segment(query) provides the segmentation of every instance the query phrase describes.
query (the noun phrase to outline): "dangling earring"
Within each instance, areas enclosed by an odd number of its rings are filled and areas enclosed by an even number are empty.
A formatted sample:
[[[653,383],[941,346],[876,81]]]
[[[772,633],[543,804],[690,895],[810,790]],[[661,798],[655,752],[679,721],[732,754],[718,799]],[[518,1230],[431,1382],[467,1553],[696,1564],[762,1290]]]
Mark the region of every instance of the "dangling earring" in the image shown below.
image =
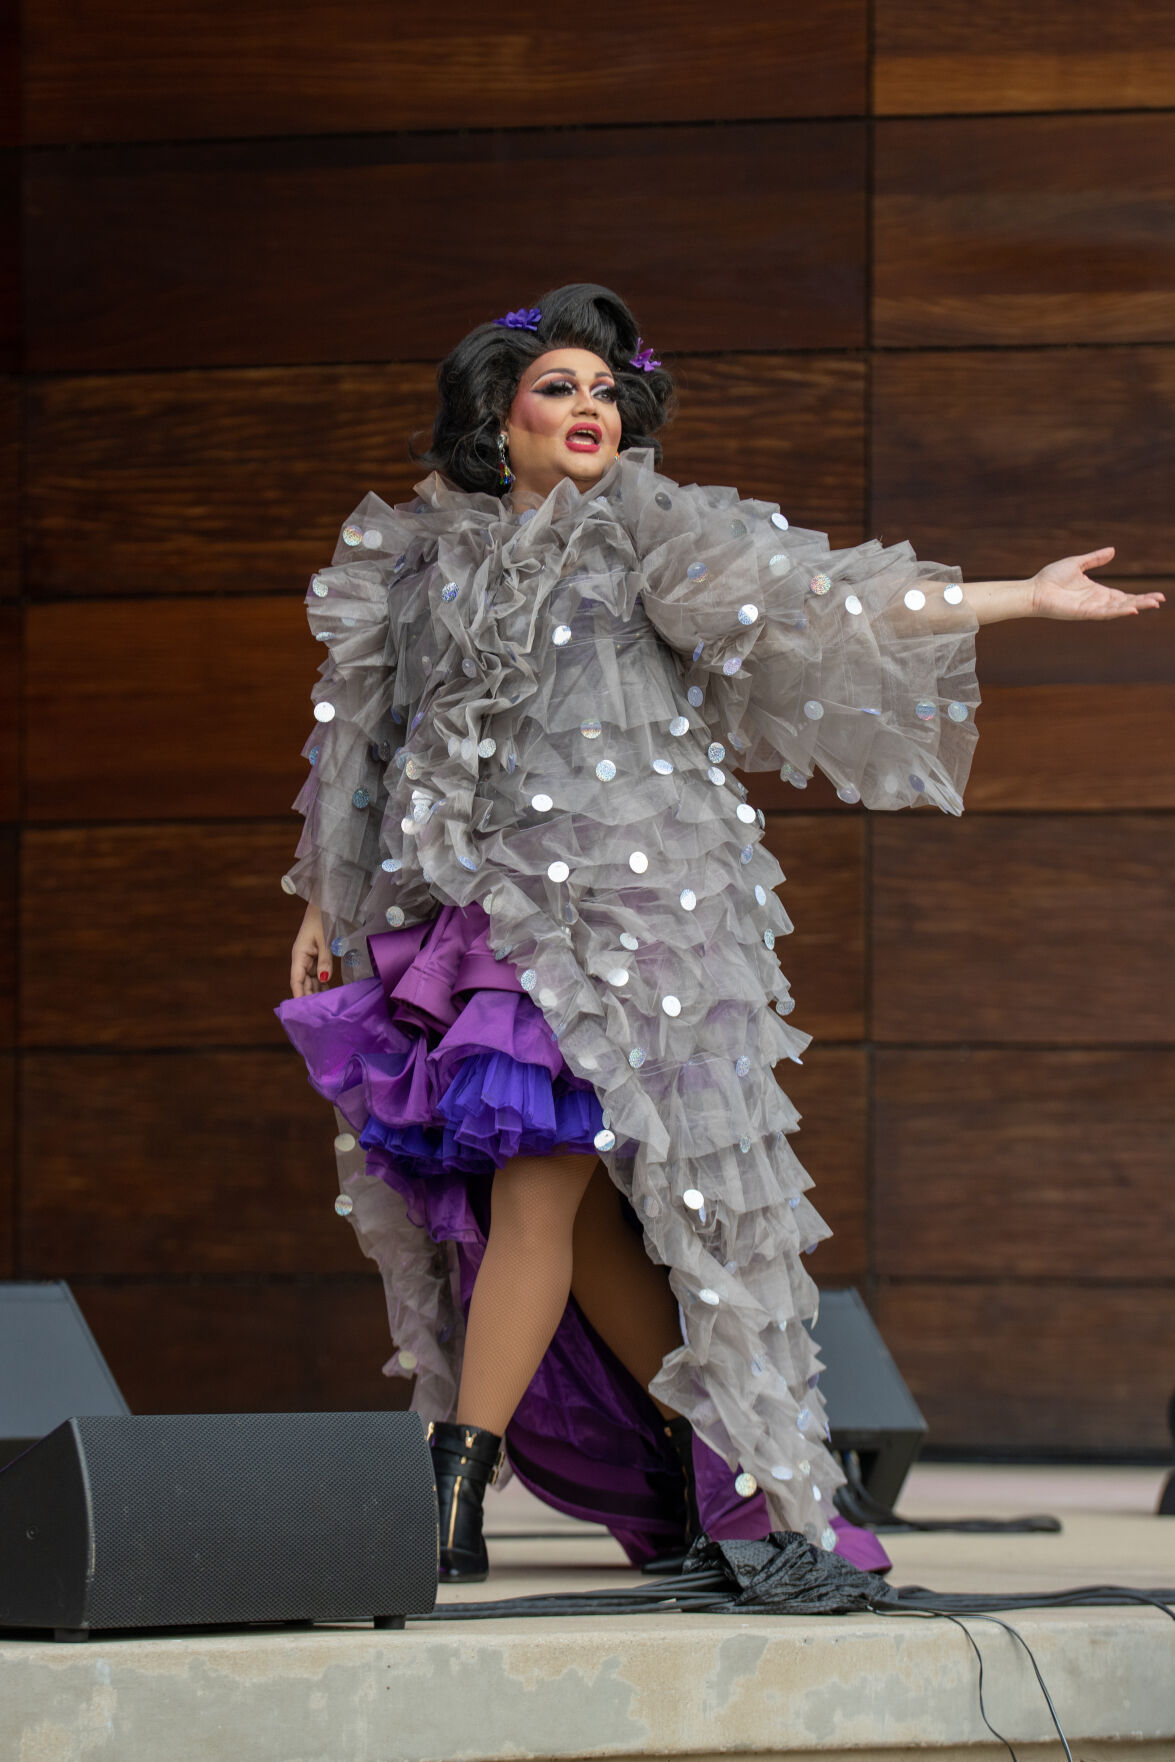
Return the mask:
[[[498,481],[499,491],[504,494],[510,489],[514,481],[514,477],[509,464],[507,446],[507,437],[504,431],[500,431],[498,437],[499,470]]]

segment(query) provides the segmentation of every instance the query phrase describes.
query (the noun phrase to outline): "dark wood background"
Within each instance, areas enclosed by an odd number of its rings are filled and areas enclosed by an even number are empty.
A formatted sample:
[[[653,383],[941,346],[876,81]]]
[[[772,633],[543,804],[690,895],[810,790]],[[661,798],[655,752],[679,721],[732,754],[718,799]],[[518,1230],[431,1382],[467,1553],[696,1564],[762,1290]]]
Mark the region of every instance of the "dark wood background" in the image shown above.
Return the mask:
[[[585,24],[447,0],[419,16],[369,0],[320,5],[224,0],[180,10],[100,0],[0,5],[0,116],[0,513],[0,634],[8,661],[0,799],[2,935],[0,1278],[68,1278],[133,1407],[151,1410],[368,1406],[405,1397],[379,1377],[388,1350],[380,1291],[333,1208],[332,1121],[273,1022],[300,907],[283,896],[315,653],[304,627],[303,585],[365,489],[402,498],[414,479],[404,442],[431,417],[432,363],[466,327],[569,279],[599,279],[623,290],[682,382],[682,412],[666,443],[669,472],[770,495],[840,546],[878,535],[979,578],[1027,576],[1051,558],[1115,543],[1112,580],[1170,589],[1175,384],[1175,10],[1146,0],[1112,17],[1092,0],[1042,12],[999,0],[823,0],[785,10],[765,0],[596,5]],[[813,1049],[784,1079],[805,1117],[799,1148],[836,1235],[813,1259],[818,1278],[862,1286],[943,1450],[1130,1454],[1159,1450],[1175,1368],[1172,1230],[1175,609],[1107,627],[1007,624],[981,633],[981,736],[964,818],[844,810],[829,789],[757,782],[797,930],[781,951]]]

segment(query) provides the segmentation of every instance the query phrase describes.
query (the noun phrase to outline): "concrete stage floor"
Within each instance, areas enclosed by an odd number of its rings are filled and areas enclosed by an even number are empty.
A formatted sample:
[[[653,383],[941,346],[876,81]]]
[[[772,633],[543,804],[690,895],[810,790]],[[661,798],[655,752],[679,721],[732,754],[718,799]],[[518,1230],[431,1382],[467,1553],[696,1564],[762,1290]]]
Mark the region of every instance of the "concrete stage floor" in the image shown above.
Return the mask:
[[[488,1762],[510,1758],[787,1758],[789,1762],[1007,1757],[979,1719],[976,1657],[951,1622],[915,1617],[783,1618],[665,1615],[412,1624],[401,1634],[357,1626],[93,1641],[73,1646],[26,1638],[0,1641],[0,1757],[5,1762]],[[900,1503],[912,1517],[1053,1514],[1065,1525],[1061,1536],[898,1535],[884,1538],[895,1563],[893,1583],[997,1593],[1098,1583],[1175,1586],[1175,1520],[1153,1516],[1163,1475],[1159,1470],[932,1465],[914,1469]],[[1175,1623],[1155,1609],[1139,1608],[1018,1612],[1009,1618],[1033,1650],[1077,1762],[1175,1762]],[[444,1591],[446,1601],[637,1583],[609,1536],[551,1513],[514,1484],[490,1501],[491,1576],[487,1584]],[[973,1617],[966,1622],[984,1657],[987,1716],[1026,1762],[1063,1756],[1028,1659],[1010,1635]]]

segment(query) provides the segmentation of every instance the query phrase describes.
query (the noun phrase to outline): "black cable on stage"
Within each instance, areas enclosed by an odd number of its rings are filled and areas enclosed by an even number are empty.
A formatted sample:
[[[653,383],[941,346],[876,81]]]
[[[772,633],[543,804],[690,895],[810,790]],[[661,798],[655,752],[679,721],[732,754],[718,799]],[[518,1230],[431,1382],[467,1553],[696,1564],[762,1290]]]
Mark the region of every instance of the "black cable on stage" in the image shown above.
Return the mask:
[[[1013,1519],[966,1518],[954,1519],[916,1519],[904,1517],[873,1498],[864,1485],[857,1452],[845,1451],[840,1459],[847,1478],[846,1484],[836,1490],[834,1501],[841,1516],[862,1527],[889,1532],[996,1534],[1027,1533],[1061,1533],[1062,1524],[1055,1516],[1039,1515]]]

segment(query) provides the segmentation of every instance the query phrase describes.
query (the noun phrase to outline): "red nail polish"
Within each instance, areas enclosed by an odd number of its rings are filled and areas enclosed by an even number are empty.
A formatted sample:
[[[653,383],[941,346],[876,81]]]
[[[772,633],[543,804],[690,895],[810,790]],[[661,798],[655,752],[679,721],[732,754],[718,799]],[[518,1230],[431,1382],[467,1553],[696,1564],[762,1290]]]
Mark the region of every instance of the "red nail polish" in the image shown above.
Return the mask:
[[[321,971],[319,974],[319,979],[324,982],[328,981],[330,977],[330,973],[327,971]]]

